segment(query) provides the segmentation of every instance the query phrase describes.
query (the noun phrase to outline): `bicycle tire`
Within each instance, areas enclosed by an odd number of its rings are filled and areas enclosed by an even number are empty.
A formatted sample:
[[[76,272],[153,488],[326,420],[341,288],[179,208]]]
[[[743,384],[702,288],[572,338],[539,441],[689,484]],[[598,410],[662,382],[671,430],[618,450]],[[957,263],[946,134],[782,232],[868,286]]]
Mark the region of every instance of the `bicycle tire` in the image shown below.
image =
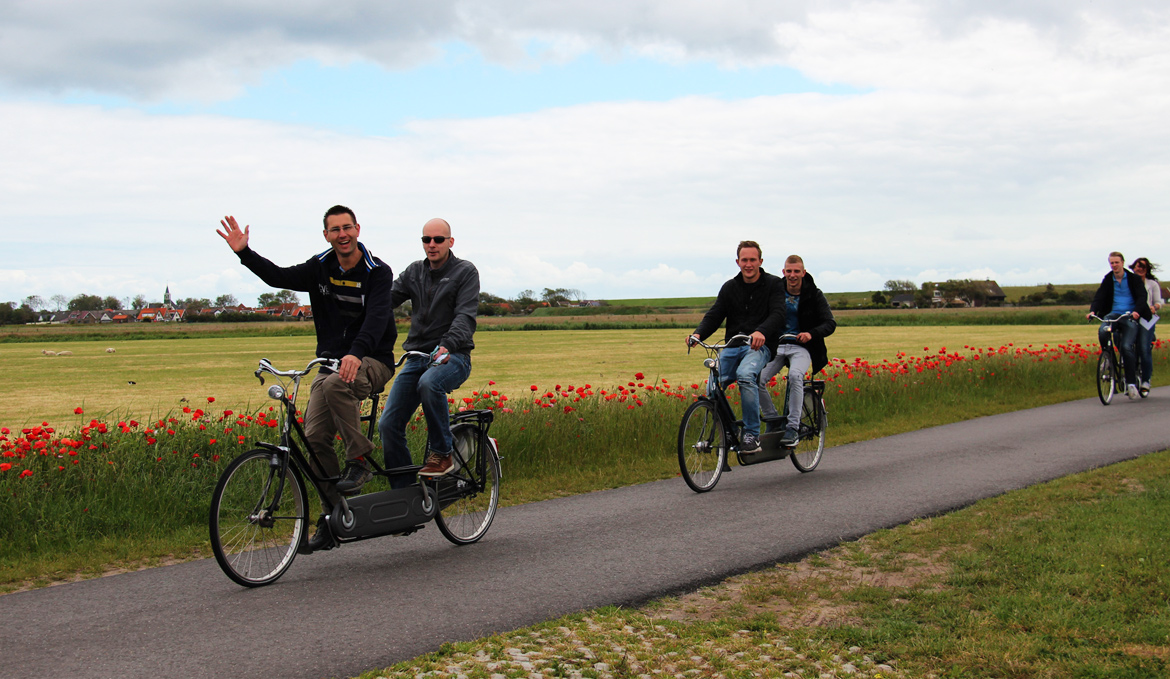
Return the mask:
[[[1115,392],[1115,371],[1112,350],[1102,349],[1097,365],[1097,377],[1096,382],[1099,399],[1103,405],[1109,405]]]
[[[799,439],[790,456],[793,464],[797,470],[803,473],[811,472],[817,467],[822,458],[826,436],[827,416],[821,399],[810,389],[805,388],[804,401],[799,428]]]
[[[451,542],[457,545],[472,544],[482,538],[489,528],[497,511],[499,498],[500,464],[497,451],[489,444],[486,449],[482,446],[479,426],[468,423],[460,423],[451,428],[454,445],[465,464],[455,472],[436,480],[440,509],[435,518],[436,524],[442,534]]]
[[[273,451],[255,449],[239,455],[223,472],[212,495],[209,522],[212,550],[219,565],[226,575],[235,582],[246,587],[255,587],[269,584],[277,579],[291,566],[308,526],[307,503],[303,478],[291,467],[286,468],[283,485],[278,483],[280,468],[272,466]],[[272,508],[273,497],[280,486],[279,506]]]
[[[685,412],[680,425],[678,440],[678,457],[682,477],[690,488],[697,493],[707,492],[717,484],[726,464],[728,449],[726,443],[724,424],[712,402],[704,399],[692,403]]]

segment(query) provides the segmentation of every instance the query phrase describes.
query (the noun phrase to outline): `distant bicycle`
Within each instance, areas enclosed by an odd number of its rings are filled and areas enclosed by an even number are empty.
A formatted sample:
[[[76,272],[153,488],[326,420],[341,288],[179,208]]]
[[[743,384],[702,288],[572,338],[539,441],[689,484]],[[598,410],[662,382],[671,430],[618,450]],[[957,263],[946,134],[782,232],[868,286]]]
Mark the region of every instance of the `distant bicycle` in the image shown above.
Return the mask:
[[[688,407],[683,416],[678,437],[678,458],[683,479],[692,490],[699,493],[706,492],[714,488],[725,469],[729,450],[734,451],[740,465],[745,466],[789,457],[800,472],[812,472],[820,462],[824,447],[827,418],[823,400],[824,382],[819,380],[807,381],[797,443],[791,448],[780,447],[779,442],[784,430],[764,432],[760,440],[761,450],[756,453],[744,453],[739,450],[743,421],[736,419],[720,382],[719,353],[721,349],[750,341],[750,336],[739,334],[722,343],[709,345],[697,340],[693,343],[704,348],[708,355],[702,364],[709,369],[707,392]]]
[[[1105,319],[1094,314],[1090,316],[1102,323],[1101,329],[1106,333],[1107,339],[1101,350],[1096,370],[1096,380],[1098,396],[1103,405],[1109,405],[1114,395],[1124,393],[1126,389],[1123,354],[1115,347],[1113,324],[1122,317],[1108,318],[1113,315],[1108,313]],[[1140,397],[1145,399],[1148,395],[1148,390],[1139,390]]]
[[[268,396],[282,404],[280,444],[257,442],[258,448],[241,454],[225,469],[212,495],[209,521],[212,550],[224,574],[240,585],[254,587],[272,583],[288,569],[307,537],[310,519],[305,480],[306,476],[321,499],[324,485],[339,479],[317,476],[305,455],[310,448],[296,416],[296,399],[301,379],[319,365],[337,370],[336,359],[312,360],[304,370],[279,371],[263,358],[254,374],[263,385],[265,373],[283,381],[268,388]],[[487,435],[494,416],[490,409],[460,412],[451,416],[456,471],[409,486],[344,498],[326,518],[333,535],[341,544],[388,535],[408,535],[422,528],[433,519],[444,536],[457,546],[476,542],[488,531],[497,510],[501,472],[497,441]],[[371,457],[375,477],[416,477],[421,466],[413,465],[385,470]],[[368,413],[360,419],[368,423],[367,437],[373,439],[379,393],[370,396]],[[405,352],[395,368],[411,355],[430,357],[422,352]]]

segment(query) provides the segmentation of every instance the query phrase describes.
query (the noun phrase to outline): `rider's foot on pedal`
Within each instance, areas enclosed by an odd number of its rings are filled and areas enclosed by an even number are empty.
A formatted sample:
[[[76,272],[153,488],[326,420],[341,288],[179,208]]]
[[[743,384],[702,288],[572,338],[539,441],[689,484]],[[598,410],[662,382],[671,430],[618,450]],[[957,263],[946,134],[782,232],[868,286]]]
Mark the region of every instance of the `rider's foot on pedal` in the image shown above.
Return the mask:
[[[1144,381],[1139,388],[1141,395],[1148,395],[1151,388],[1149,381]]]
[[[446,475],[455,471],[455,465],[453,461],[453,456],[451,453],[443,454],[431,451],[426,460],[424,466],[418,473],[419,476],[432,477],[440,477]]]
[[[1139,396],[1138,391],[1136,385],[1132,384],[1128,384],[1126,388],[1128,398],[1131,400],[1136,400]]]
[[[790,427],[785,429],[785,431],[778,444],[783,447],[793,447],[799,440],[799,435],[796,429]]]
[[[316,531],[313,537],[303,542],[298,549],[298,554],[310,554],[316,551],[322,551],[331,549],[335,546],[335,542],[328,526],[325,514],[321,514],[319,518],[316,527]]]
[[[337,491],[342,495],[347,496],[356,494],[360,491],[361,487],[371,479],[373,474],[367,463],[363,459],[359,458],[348,462],[340,480],[336,484]]]
[[[749,433],[744,433],[742,439],[740,452],[745,453],[753,453],[760,452],[761,448],[759,439],[757,435]]]

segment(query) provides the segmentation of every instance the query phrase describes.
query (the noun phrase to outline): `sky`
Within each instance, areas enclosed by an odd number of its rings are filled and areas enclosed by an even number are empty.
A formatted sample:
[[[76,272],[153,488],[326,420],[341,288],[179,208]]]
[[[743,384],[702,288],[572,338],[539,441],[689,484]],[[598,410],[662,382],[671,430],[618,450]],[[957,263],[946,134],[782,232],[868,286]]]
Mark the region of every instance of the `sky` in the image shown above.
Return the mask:
[[[356,211],[363,243],[396,272],[423,256],[418,237],[426,220],[440,216],[452,223],[456,254],[477,264],[483,290],[508,298],[526,289],[576,288],[590,298],[708,296],[736,272],[734,247],[743,238],[761,242],[765,269],[778,273],[787,254],[800,254],[820,287],[828,291],[879,290],[888,279],[991,278],[1003,285],[1096,282],[1105,274],[1110,250],[1170,265],[1170,6],[1163,1],[1019,0],[880,1],[670,0],[230,0],[181,3],[146,0],[5,0],[0,15],[0,301],[85,293],[160,300],[167,285],[176,298],[233,295],[250,304],[266,287],[241,265],[214,230],[226,214],[250,226],[252,248],[280,265],[296,264],[325,249],[320,220],[327,207],[341,203]]]

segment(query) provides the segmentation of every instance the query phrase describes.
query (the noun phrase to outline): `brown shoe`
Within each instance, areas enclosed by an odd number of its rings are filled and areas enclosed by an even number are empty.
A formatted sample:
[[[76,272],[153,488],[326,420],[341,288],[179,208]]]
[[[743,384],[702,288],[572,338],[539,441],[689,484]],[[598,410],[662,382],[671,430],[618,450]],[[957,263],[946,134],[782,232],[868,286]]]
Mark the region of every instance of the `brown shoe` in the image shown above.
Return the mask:
[[[424,466],[418,473],[419,476],[432,477],[440,477],[448,474],[455,470],[451,454],[443,455],[433,452],[428,455]]]

